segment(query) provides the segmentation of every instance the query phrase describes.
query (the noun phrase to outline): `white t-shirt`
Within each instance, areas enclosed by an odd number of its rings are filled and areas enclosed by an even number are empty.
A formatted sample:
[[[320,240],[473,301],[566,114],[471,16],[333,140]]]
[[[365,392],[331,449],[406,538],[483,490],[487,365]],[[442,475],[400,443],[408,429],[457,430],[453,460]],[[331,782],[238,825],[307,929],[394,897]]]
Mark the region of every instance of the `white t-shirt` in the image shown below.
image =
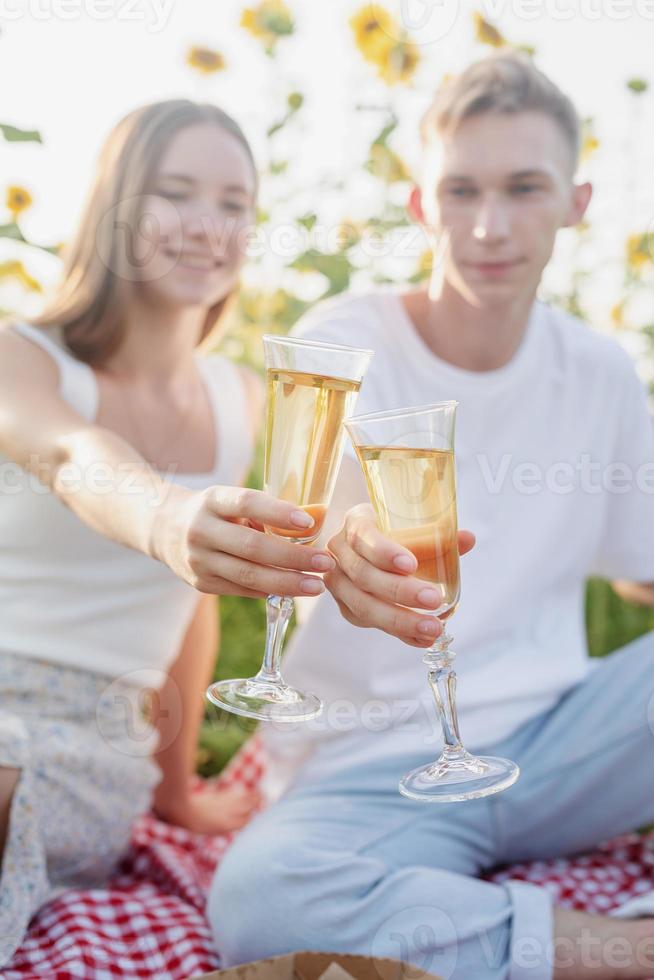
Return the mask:
[[[459,527],[474,531],[478,544],[461,562],[461,602],[447,629],[455,639],[458,707],[462,739],[471,750],[495,743],[550,707],[591,669],[585,638],[584,591],[588,575],[654,582],[654,433],[644,390],[629,357],[620,346],[571,316],[536,301],[519,349],[505,367],[487,372],[466,371],[437,358],[417,333],[397,293],[386,290],[358,297],[346,296],[321,304],[301,320],[294,333],[308,339],[372,348],[376,352],[362,386],[356,414],[457,399],[456,447]],[[344,755],[420,751],[441,741],[421,652],[382,632],[352,626],[341,615],[330,593],[303,603],[311,613],[289,642],[282,669],[288,682],[318,694],[326,702],[322,717],[291,730],[266,726],[264,734],[272,755],[296,762],[313,751],[312,771],[340,765]],[[360,474],[346,454],[336,494],[350,506],[364,499]]]

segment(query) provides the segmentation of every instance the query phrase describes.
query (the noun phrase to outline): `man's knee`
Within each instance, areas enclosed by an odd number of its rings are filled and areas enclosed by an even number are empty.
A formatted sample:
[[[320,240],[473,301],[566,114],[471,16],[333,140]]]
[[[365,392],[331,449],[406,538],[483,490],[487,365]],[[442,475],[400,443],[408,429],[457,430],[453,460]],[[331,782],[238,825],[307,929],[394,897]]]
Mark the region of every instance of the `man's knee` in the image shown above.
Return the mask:
[[[320,834],[296,824],[267,821],[263,817],[245,831],[228,851],[213,879],[207,909],[212,935],[225,967],[301,949],[313,950],[355,951],[363,939],[357,932],[356,904],[386,872],[379,859],[363,857],[345,849],[338,851],[321,847]]]
[[[225,855],[214,877],[208,900],[207,913],[214,940],[224,967],[294,950],[294,942],[300,941],[301,930],[297,932],[295,910],[302,888],[302,875],[295,877],[289,872],[296,843],[288,837],[275,834],[273,828],[267,828],[264,819],[240,835]]]
[[[607,664],[613,667],[613,680],[612,689],[620,695],[620,708],[630,714],[630,721],[637,721],[643,710],[650,730],[654,725],[654,631],[640,637],[611,654],[607,658]]]

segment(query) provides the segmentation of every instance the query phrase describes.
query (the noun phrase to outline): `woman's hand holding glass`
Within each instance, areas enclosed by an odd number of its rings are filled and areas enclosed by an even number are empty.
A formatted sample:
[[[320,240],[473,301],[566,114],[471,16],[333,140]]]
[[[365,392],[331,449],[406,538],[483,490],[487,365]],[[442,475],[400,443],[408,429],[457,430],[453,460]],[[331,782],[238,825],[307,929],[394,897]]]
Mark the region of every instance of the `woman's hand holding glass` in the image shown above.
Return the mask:
[[[270,537],[300,551],[306,550],[319,536],[332,497],[341,460],[345,435],[343,420],[355,405],[361,383],[373,351],[265,334],[263,340],[267,379],[264,485],[266,491],[286,502],[291,511],[284,524],[275,516],[257,518]],[[285,722],[308,721],[322,712],[322,702],[314,693],[298,691],[284,682],[280,666],[284,637],[294,609],[292,597],[297,591],[271,586],[266,601],[267,632],[262,667],[254,677],[218,681],[208,687],[207,696],[218,707],[239,715],[259,720]],[[301,511],[305,519],[305,528],[297,528]],[[314,552],[311,564],[321,560]]]
[[[337,561],[336,567],[325,575],[324,582],[336,601],[344,618],[354,625],[361,627],[378,628],[412,646],[425,649],[443,632],[442,623],[434,614],[442,602],[442,593],[428,582],[414,576],[418,563],[413,553],[379,531],[372,504],[356,505],[347,512],[341,529],[328,541],[328,549]],[[470,531],[460,530],[458,534],[459,555],[464,555],[474,547],[475,537]]]
[[[215,486],[200,492],[185,491],[181,497],[175,493],[173,500],[175,506],[166,508],[168,518],[158,529],[159,542],[154,551],[182,579],[203,593],[264,598],[271,594],[316,596],[325,590],[319,575],[335,567],[334,559],[325,551],[308,545],[298,548],[291,540],[263,533],[264,525],[279,527],[295,534],[313,526],[312,518],[296,506],[260,491],[224,486]]]

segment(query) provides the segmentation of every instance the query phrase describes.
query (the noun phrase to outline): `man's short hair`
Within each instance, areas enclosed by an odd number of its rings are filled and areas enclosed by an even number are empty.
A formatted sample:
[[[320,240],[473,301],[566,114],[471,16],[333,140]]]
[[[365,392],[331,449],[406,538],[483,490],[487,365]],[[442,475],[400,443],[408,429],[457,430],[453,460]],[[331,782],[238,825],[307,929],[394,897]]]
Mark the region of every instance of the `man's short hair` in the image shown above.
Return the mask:
[[[423,143],[428,144],[435,136],[451,134],[464,119],[487,113],[515,113],[527,111],[537,111],[549,116],[557,122],[571,150],[573,166],[577,163],[580,147],[580,122],[573,103],[545,74],[535,67],[528,55],[517,52],[499,52],[472,64],[459,75],[447,78],[437,91],[432,103],[422,119],[421,132]]]

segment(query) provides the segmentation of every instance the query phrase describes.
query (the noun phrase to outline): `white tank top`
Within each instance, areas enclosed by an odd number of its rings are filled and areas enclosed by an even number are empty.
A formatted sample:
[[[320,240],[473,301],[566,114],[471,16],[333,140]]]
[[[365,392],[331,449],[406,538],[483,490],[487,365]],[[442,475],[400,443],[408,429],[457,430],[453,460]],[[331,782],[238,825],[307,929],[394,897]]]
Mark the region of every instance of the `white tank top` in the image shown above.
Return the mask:
[[[0,655],[4,651],[114,676],[144,668],[167,669],[177,656],[200,594],[158,561],[108,539],[89,528],[40,482],[7,458],[0,456]],[[242,485],[252,461],[253,447],[245,385],[239,368],[221,355],[197,358],[213,406],[217,439],[215,469],[209,474],[174,474],[174,481],[198,491],[212,485]],[[59,395],[90,423],[96,418],[99,388],[93,370],[64,349],[41,330],[22,323],[11,327],[47,351],[59,367]]]

